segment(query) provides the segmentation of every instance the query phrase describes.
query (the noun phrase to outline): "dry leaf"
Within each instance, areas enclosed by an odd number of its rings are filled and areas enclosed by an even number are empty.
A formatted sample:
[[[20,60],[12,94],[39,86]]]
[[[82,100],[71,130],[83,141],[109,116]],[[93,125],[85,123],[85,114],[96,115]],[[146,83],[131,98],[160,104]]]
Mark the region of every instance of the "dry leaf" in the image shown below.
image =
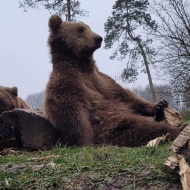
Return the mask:
[[[5,184],[8,189],[10,186],[10,184],[8,180],[6,178],[5,180]]]
[[[49,166],[53,168],[54,168],[56,164],[53,162],[51,162],[46,165]]]
[[[146,146],[149,147],[158,147],[158,145],[162,142],[166,141],[167,137],[168,139],[169,134],[165,134],[167,135],[161,137],[157,137],[157,138],[148,142]]]
[[[34,157],[36,158],[31,158],[27,160],[37,162],[41,161],[54,158],[58,158],[60,156],[58,155],[49,155],[44,157],[38,158]]]
[[[36,165],[32,166],[32,168],[34,171],[38,171],[42,169],[44,166],[44,164],[40,164],[42,165]]]

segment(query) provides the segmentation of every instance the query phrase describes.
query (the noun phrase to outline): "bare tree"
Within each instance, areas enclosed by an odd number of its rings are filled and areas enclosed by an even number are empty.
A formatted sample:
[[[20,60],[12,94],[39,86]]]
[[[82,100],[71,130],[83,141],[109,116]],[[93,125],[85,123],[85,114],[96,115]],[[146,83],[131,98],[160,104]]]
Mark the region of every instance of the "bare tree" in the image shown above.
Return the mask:
[[[45,91],[41,91],[43,92],[40,92],[28,95],[26,99],[26,102],[32,107],[30,108],[37,109],[42,109],[44,105],[44,99]]]
[[[80,2],[77,0],[21,0],[23,1],[19,1],[20,7],[21,8],[22,8],[26,11],[30,8],[37,8],[41,7],[41,6],[50,11],[50,13],[54,13],[59,15],[60,16],[66,15],[65,16],[67,21],[73,21],[78,17],[88,16],[88,12],[83,9],[80,8]]]
[[[172,87],[173,94],[178,97],[179,101],[184,102],[185,101],[190,103],[190,43],[190,0],[167,0],[163,1],[159,0],[154,0],[153,10],[156,14],[158,18],[158,28],[156,37],[157,37],[159,47],[158,52],[157,61],[159,70],[162,71],[162,79],[166,81],[167,80]]]

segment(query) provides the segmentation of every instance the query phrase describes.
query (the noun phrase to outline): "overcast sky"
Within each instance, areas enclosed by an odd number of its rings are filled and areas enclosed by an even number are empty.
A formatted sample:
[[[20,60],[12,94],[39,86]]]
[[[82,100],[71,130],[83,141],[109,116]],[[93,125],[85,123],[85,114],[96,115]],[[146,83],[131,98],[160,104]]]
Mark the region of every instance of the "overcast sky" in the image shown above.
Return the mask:
[[[48,21],[50,14],[48,11],[41,8],[41,10],[31,9],[26,12],[19,8],[19,0],[1,0],[0,3],[0,86],[17,86],[19,90],[19,96],[24,99],[30,94],[42,91],[46,87],[52,67],[50,60],[49,49],[47,45],[48,33]],[[93,31],[105,38],[104,25],[109,15],[111,15],[112,7],[115,1],[116,0],[80,0],[82,9],[89,11],[89,17],[83,17],[79,19],[89,25]],[[120,74],[125,66],[125,61],[121,62],[115,60],[111,60],[108,58],[112,55],[113,49],[107,50],[103,49],[104,43],[101,48],[96,51],[94,57],[96,61],[98,68],[103,72],[114,78]],[[141,76],[137,82],[130,85],[130,87],[139,84],[143,86],[149,83],[146,76]]]

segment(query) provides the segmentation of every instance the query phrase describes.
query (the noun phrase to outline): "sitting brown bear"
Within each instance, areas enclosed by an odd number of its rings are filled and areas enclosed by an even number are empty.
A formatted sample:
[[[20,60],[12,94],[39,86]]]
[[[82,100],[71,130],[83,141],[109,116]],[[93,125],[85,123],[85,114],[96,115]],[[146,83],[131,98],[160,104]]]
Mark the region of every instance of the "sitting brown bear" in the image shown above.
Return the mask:
[[[123,146],[137,146],[146,144],[150,140],[169,132],[172,140],[179,134],[182,128],[173,128],[163,121],[159,122],[152,119],[155,117],[158,121],[163,115],[163,109],[167,106],[167,102],[162,101],[157,104],[149,102],[139,97],[132,92],[123,88],[108,76],[99,71],[95,64],[93,57],[93,52],[101,46],[102,39],[103,38],[91,31],[90,27],[81,22],[63,22],[59,16],[53,15],[49,21],[50,36],[48,41],[52,58],[53,69],[46,89],[45,108],[46,114],[51,123],[59,130],[62,144],[71,145],[78,145],[87,146],[95,144],[109,144]]]

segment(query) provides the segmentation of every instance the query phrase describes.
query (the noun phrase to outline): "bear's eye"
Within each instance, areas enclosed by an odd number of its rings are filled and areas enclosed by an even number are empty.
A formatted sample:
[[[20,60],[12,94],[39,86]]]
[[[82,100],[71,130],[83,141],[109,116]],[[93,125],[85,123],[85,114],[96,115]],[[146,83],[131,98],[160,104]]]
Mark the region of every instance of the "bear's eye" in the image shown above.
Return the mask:
[[[84,28],[79,28],[78,31],[79,33],[83,33],[84,32]]]

